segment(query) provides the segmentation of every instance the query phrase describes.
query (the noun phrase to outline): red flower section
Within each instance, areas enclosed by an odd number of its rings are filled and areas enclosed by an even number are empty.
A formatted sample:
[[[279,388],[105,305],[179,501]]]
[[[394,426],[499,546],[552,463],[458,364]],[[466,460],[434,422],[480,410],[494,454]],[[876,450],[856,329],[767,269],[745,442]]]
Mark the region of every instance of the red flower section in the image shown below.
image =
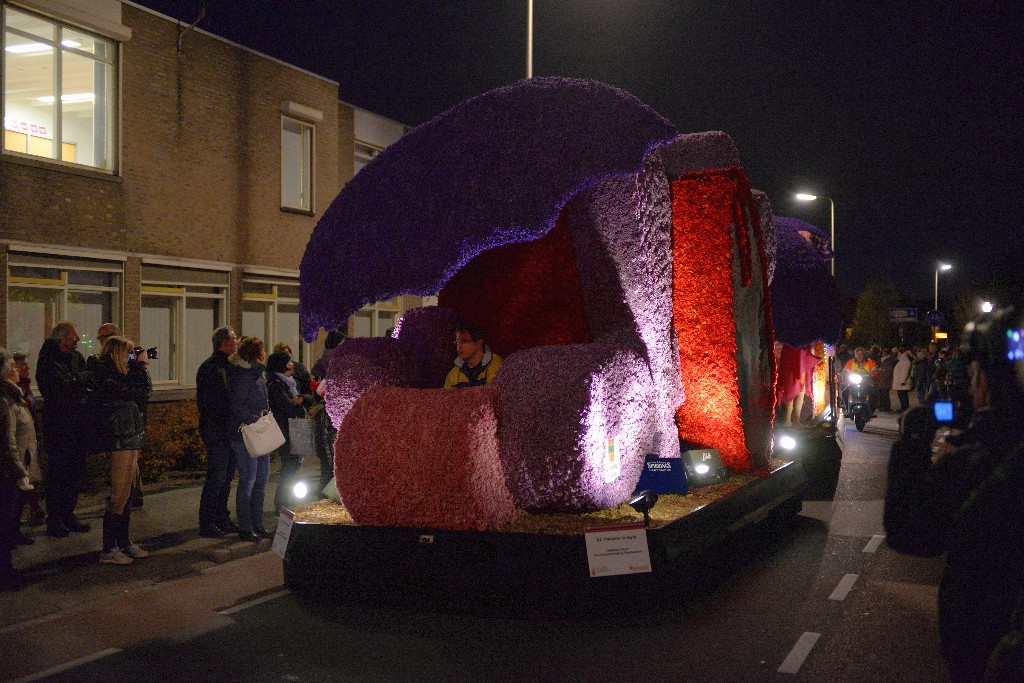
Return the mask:
[[[754,463],[746,442],[738,381],[736,306],[736,291],[733,277],[734,239],[739,252],[741,285],[750,284],[752,275],[751,243],[747,231],[748,221],[759,222],[747,179],[739,167],[687,174],[672,182],[673,258],[673,318],[680,351],[680,368],[686,400],[676,413],[680,439],[718,449],[725,465],[734,470],[748,470]],[[759,260],[764,274],[763,249],[759,249]],[[775,397],[769,391],[769,403]]]
[[[575,250],[565,217],[561,214],[551,232],[537,240],[495,247],[476,256],[448,282],[439,295],[439,304],[457,310],[463,319],[482,328],[487,335],[491,350],[505,357],[516,351],[539,346],[590,342],[591,336],[584,317]]]
[[[509,522],[517,516],[498,454],[497,417],[501,408],[501,390],[494,387],[480,387],[453,391],[372,386],[359,397],[342,423],[335,446],[335,475],[342,501],[357,525],[417,527],[460,530],[490,530]]]

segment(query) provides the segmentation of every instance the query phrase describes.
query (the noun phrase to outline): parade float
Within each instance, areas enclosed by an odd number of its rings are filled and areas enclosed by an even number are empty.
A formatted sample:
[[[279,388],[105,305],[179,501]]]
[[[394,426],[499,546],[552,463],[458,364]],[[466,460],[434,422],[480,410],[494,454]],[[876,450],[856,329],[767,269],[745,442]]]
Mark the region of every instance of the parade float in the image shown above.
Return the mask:
[[[751,188],[732,140],[722,132],[679,134],[671,123],[625,91],[594,81],[539,77],[473,97],[409,133],[374,159],[339,194],[316,226],[301,264],[301,324],[304,338],[344,326],[350,315],[367,304],[405,294],[438,295],[438,306],[408,310],[389,337],[348,340],[333,352],[326,381],[326,407],[339,432],[334,450],[337,498],[296,508],[284,559],[286,583],[301,593],[340,588],[385,592],[401,585],[429,592],[444,587],[461,597],[570,586],[581,596],[595,586],[638,588],[767,517],[795,515],[808,481],[803,466],[773,453],[776,369],[769,277],[776,264],[774,224],[767,197]],[[446,391],[440,388],[454,357],[455,329],[466,322],[481,327],[504,364],[490,386]],[[639,535],[650,558],[622,572],[596,570],[592,545],[622,532],[634,542]],[[689,481],[657,500],[635,493],[651,462],[689,468]]]

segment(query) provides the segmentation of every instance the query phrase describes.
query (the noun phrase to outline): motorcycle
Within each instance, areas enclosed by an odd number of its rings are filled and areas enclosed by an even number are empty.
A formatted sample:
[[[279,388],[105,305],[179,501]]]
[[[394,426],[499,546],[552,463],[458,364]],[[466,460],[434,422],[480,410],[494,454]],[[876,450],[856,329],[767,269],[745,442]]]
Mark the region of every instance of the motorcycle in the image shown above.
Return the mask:
[[[866,424],[872,417],[872,410],[870,402],[871,384],[871,378],[857,373],[849,373],[847,377],[848,382],[847,395],[847,413],[853,420],[858,431],[863,431]]]

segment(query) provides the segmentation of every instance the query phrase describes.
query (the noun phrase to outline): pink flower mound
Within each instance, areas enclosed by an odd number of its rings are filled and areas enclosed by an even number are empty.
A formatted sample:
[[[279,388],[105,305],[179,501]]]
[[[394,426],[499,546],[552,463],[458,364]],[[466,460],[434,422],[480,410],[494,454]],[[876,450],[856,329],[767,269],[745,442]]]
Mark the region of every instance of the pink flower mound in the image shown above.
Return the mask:
[[[454,343],[455,331],[460,323],[459,314],[456,310],[442,306],[432,306],[409,309],[397,323],[393,335],[401,349],[419,362],[423,388],[440,388],[443,384],[446,375],[452,367],[456,354]]]
[[[459,530],[491,530],[513,520],[517,514],[498,455],[497,432],[502,393],[491,386],[454,391],[376,387],[368,389],[350,410],[339,431],[335,447],[335,473],[341,499],[357,525],[420,527]]]
[[[326,408],[335,427],[340,426],[346,414],[362,393],[371,386],[420,386],[422,382],[419,363],[402,350],[398,342],[391,338],[358,338],[348,340],[336,348],[331,360],[327,376]]]
[[[499,431],[501,460],[517,507],[536,512],[581,512],[619,505],[634,491],[643,467],[644,455],[651,452],[656,432],[657,395],[649,369],[641,355],[618,339],[607,343],[538,347],[509,355],[495,381],[505,397]],[[616,436],[621,466],[618,476],[606,468],[608,439]]]

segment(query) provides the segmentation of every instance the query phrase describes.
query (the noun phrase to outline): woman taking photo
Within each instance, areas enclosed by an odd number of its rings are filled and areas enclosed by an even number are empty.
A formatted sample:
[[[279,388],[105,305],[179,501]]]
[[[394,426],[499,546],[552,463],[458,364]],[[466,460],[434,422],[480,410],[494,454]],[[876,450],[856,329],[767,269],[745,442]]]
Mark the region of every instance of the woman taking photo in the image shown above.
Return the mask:
[[[266,486],[269,478],[269,468],[270,454],[252,458],[246,449],[239,427],[244,424],[251,424],[260,418],[263,412],[269,410],[267,387],[263,377],[266,355],[264,341],[254,337],[244,337],[239,341],[236,353],[229,357],[228,381],[231,419],[229,426],[230,443],[239,474],[239,481],[236,493],[237,520],[240,539],[254,542],[273,535],[263,527],[263,509]]]
[[[134,343],[125,337],[113,336],[105,340],[99,359],[90,369],[94,374],[93,413],[96,418],[96,450],[109,455],[111,468],[111,494],[109,506],[103,520],[103,544],[100,563],[125,565],[150,554],[130,540],[129,527],[131,508],[129,501],[138,470],[138,459],[145,437],[145,409],[152,390],[151,380],[147,369],[148,358],[143,350],[136,357]]]

